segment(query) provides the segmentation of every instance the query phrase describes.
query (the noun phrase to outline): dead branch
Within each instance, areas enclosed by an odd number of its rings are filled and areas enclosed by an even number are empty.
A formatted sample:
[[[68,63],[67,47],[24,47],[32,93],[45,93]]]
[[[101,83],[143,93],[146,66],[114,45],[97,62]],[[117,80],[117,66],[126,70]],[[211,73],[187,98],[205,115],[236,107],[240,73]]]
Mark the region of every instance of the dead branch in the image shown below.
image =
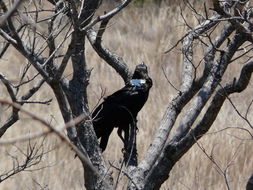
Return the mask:
[[[8,12],[7,12],[2,16],[0,18],[0,26],[3,25],[4,21],[5,23],[7,19],[8,20],[18,8],[21,4],[22,2],[22,0],[18,0],[16,1],[15,1],[12,7],[12,8],[9,9]],[[3,3],[2,1],[1,3]]]
[[[13,162],[13,168],[8,171],[3,173],[4,174],[0,174],[0,183],[16,174],[21,172],[24,171],[30,171],[37,170],[30,167],[32,167],[39,164],[41,162],[42,158],[48,152],[45,152],[44,147],[44,143],[45,137],[39,144],[35,143],[33,145],[29,139],[29,141],[25,152],[18,148],[18,149],[23,156],[25,158],[21,161],[18,156],[12,155],[9,152],[9,156],[12,158]]]
[[[112,52],[101,43],[102,36],[105,30],[108,23],[108,21],[106,20],[102,22],[98,33],[94,32],[96,31],[92,29],[86,31],[87,35],[88,38],[92,46],[99,56],[103,59],[118,72],[125,82],[126,84],[129,81],[132,74],[129,70],[126,63],[123,59],[123,58]]]
[[[10,95],[12,99],[13,102],[16,102],[21,101],[20,104],[21,105],[22,105],[26,102],[22,102],[22,101],[26,101],[31,97],[40,89],[44,82],[44,80],[42,80],[36,85],[27,91],[27,93],[22,96],[21,99],[22,100],[17,100],[15,94],[11,85],[6,78],[4,80],[7,85],[7,87],[12,95]],[[14,106],[11,114],[8,118],[3,125],[0,126],[0,137],[2,137],[9,127],[11,127],[19,118],[19,114],[18,114],[20,110],[15,107]],[[1,75],[2,77],[4,76],[2,75]]]
[[[115,8],[108,12],[103,15],[99,16],[93,20],[87,25],[81,30],[86,31],[90,29],[99,22],[104,20],[108,20],[110,19],[118,13],[128,5],[131,1],[132,0],[123,0],[121,4],[115,7]]]
[[[58,137],[60,138],[60,140],[71,148],[81,160],[83,162],[85,162],[87,169],[88,169],[94,173],[97,177],[102,178],[97,170],[92,164],[90,161],[90,159],[85,155],[73,144],[67,139],[65,135],[64,135],[57,129],[56,129],[47,122],[41,118],[30,112],[24,109],[18,104],[6,101],[7,100],[0,100],[0,103],[10,105],[18,109],[22,112],[31,117],[31,119],[37,121],[48,128],[53,133]],[[108,189],[112,189],[111,188],[107,183],[107,181],[101,181],[103,184],[104,182]]]

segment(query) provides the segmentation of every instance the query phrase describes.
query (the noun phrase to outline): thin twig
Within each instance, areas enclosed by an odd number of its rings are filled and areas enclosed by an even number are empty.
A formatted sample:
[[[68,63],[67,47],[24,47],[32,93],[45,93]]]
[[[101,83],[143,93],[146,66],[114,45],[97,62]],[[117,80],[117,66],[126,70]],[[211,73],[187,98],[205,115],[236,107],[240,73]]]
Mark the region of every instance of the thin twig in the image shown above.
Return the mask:
[[[136,184],[132,178],[128,173],[129,172],[127,172],[123,170],[120,169],[122,168],[119,168],[114,165],[109,161],[110,166],[114,168],[119,171],[120,171],[132,182],[130,183],[134,183],[133,184],[137,190],[141,190],[140,189],[137,184]]]
[[[22,2],[22,0],[16,0],[12,7],[12,8],[9,9],[8,12],[7,12],[2,16],[0,18],[0,26],[2,26],[7,19],[9,19],[18,8],[21,4]],[[1,3],[3,3],[2,1]]]
[[[101,178],[101,177],[96,168],[92,165],[90,160],[72,143],[67,139],[67,137],[62,134],[61,133],[58,129],[56,129],[52,126],[46,121],[32,113],[24,109],[18,104],[3,100],[0,99],[0,103],[10,105],[18,109],[24,113],[25,114],[29,116],[34,120],[38,121],[39,122],[50,130],[58,137],[60,138],[62,142],[69,146],[77,155],[80,159],[81,161],[85,163],[87,168],[94,173],[97,177]],[[106,181],[103,181],[108,187],[110,189],[109,183],[108,185]]]
[[[163,66],[161,67],[164,75],[167,81],[177,92],[182,93],[182,92],[175,87],[170,81],[168,78],[166,72],[165,74],[165,70]]]

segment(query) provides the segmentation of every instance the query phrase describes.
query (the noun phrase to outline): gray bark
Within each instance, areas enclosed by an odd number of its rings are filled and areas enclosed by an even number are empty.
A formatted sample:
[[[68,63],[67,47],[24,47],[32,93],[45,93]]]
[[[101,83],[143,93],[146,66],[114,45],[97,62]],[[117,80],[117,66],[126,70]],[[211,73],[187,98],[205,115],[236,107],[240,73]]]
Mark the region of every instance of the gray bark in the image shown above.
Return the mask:
[[[135,156],[127,155],[131,162],[126,175],[130,178],[128,189],[159,189],[164,182],[169,178],[170,171],[180,158],[209,130],[216,118],[224,102],[230,94],[242,92],[248,86],[253,69],[253,61],[245,62],[238,78],[224,85],[220,85],[226,70],[233,62],[233,58],[238,50],[245,42],[253,43],[252,31],[253,25],[250,21],[252,15],[244,3],[242,11],[247,15],[249,11],[247,22],[230,11],[226,10],[230,8],[224,7],[217,1],[213,0],[214,13],[212,17],[206,19],[200,24],[194,28],[190,28],[180,41],[183,58],[182,62],[181,85],[179,92],[168,105],[154,137],[144,158],[137,165],[137,153],[135,141],[136,132],[133,126],[130,138],[133,143],[133,152]],[[131,1],[125,0],[113,9],[103,15],[94,18],[95,13],[101,4],[103,0],[88,0],[78,1],[68,0],[64,1],[54,0],[48,0],[55,8],[57,14],[50,19],[48,31],[53,34],[54,22],[58,13],[62,11],[71,22],[72,31],[65,35],[71,37],[68,48],[59,67],[55,62],[55,53],[57,49],[53,36],[46,36],[49,53],[48,57],[40,55],[33,46],[24,42],[18,30],[14,26],[12,16],[6,16],[5,20],[1,20],[0,34],[6,41],[20,52],[42,76],[43,80],[31,89],[19,99],[16,95],[10,81],[1,73],[0,79],[7,89],[12,101],[22,106],[22,101],[27,100],[38,91],[44,81],[52,88],[56,98],[65,123],[69,123],[79,116],[84,118],[81,122],[72,124],[67,130],[67,134],[74,147],[77,148],[78,155],[83,164],[85,185],[87,189],[113,189],[113,180],[102,156],[92,124],[89,107],[87,88],[89,84],[90,74],[89,63],[86,62],[85,53],[85,43],[89,42],[100,57],[109,65],[116,70],[126,84],[131,77],[132,73],[123,58],[112,51],[102,43],[102,38],[110,19],[125,8]],[[203,54],[204,66],[201,76],[197,79],[193,45],[197,41],[205,45],[205,53]],[[0,138],[18,119],[19,109],[13,105],[13,111],[9,118],[0,128]],[[73,70],[73,75],[70,80],[63,77],[66,66],[71,63]],[[13,9],[8,8],[5,3],[1,2],[1,9],[4,13],[13,15]],[[191,104],[177,126],[175,126],[181,112],[190,102]],[[222,25],[215,38],[210,34],[209,30],[215,30],[218,24]],[[98,32],[92,27],[101,22]],[[171,136],[171,131],[173,127],[177,129],[175,135]],[[201,119],[200,112],[207,108]],[[203,43],[205,37],[209,40]],[[222,22],[227,22],[223,26]]]

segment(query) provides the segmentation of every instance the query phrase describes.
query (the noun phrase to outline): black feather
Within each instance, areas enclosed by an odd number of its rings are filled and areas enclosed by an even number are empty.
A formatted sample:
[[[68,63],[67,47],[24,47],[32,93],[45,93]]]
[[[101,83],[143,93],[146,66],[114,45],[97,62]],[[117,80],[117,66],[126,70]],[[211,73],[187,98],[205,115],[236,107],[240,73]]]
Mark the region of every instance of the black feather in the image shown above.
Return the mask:
[[[108,142],[109,137],[114,128],[114,127],[118,127],[118,135],[122,140],[124,144],[127,143],[128,135],[129,125],[137,121],[136,119],[138,113],[144,105],[148,98],[149,90],[152,86],[152,79],[148,75],[147,67],[144,63],[139,65],[137,65],[134,73],[132,79],[145,79],[138,83],[136,80],[133,83],[129,82],[126,86],[104,99],[104,100],[95,110],[92,115],[93,119],[93,123],[94,129],[98,139],[101,138],[100,142],[100,146],[103,152],[105,150]],[[122,131],[124,131],[124,138],[122,135]]]

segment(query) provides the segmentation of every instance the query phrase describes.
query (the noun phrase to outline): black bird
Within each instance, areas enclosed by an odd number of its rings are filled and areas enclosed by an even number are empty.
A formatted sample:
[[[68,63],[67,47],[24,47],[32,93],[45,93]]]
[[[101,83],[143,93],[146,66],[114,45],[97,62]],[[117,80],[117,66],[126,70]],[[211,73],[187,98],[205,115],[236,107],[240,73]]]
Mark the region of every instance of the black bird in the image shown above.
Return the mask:
[[[137,121],[137,115],[138,113],[144,105],[148,98],[150,88],[152,87],[152,79],[148,75],[147,66],[143,63],[136,66],[134,73],[130,82],[126,86],[107,97],[104,100],[95,110],[92,114],[93,122],[94,129],[98,139],[101,138],[100,142],[100,146],[103,152],[105,150],[108,142],[109,137],[114,128],[114,127],[118,127],[118,134],[121,139],[126,147],[129,134],[129,126]],[[124,130],[124,137],[123,139],[122,132]]]

